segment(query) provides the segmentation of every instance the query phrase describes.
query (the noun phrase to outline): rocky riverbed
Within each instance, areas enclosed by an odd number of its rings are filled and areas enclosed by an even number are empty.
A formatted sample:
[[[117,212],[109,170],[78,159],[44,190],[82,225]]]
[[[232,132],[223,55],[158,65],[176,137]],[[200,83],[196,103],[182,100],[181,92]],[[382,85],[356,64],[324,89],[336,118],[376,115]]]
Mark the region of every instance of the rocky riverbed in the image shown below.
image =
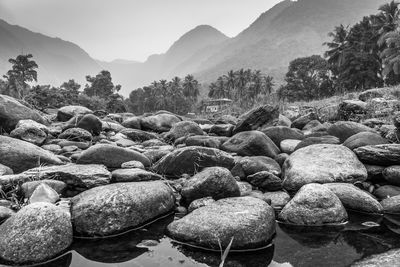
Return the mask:
[[[75,250],[73,259],[77,260],[77,253],[96,262],[107,262],[107,256],[122,255],[118,262],[131,261],[142,248],[156,247],[176,261],[181,250],[185,256],[182,263],[165,262],[162,266],[197,266],[188,264],[189,258],[213,266],[219,266],[219,251],[231,245],[232,256],[225,266],[268,266],[273,259],[280,263],[289,262],[294,266],[318,265],[321,259],[335,259],[329,254],[346,253],[343,246],[335,247],[342,239],[357,252],[334,266],[362,265],[362,261],[381,266],[388,262],[400,264],[393,249],[400,247],[398,220],[400,213],[400,145],[395,138],[400,130],[400,116],[394,116],[393,124],[345,121],[325,122],[315,114],[280,114],[278,107],[268,105],[257,108],[239,117],[221,116],[212,120],[187,118],[165,111],[139,116],[132,114],[109,114],[77,106],[61,107],[55,115],[42,114],[10,97],[0,95],[0,124],[2,131],[0,138],[0,259],[4,264],[15,265],[36,264],[56,258],[60,261],[71,256],[68,251]],[[233,252],[250,251],[264,255],[261,261],[256,263]],[[314,260],[308,261],[295,254],[300,252]],[[156,262],[150,260],[146,266],[161,266]],[[374,240],[374,249],[369,248],[368,240]],[[144,233],[151,232],[147,242]],[[96,266],[87,262],[82,266]],[[103,248],[94,244],[106,244]],[[162,222],[154,221],[163,217]]]

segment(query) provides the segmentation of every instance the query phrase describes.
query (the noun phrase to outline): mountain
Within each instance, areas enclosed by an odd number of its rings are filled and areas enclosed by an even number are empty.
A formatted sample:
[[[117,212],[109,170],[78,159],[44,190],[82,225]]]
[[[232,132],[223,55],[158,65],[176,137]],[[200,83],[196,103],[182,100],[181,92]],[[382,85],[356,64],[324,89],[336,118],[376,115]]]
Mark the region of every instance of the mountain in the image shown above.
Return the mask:
[[[93,75],[97,73],[101,70],[101,66],[76,44],[62,40],[58,38],[52,38],[42,34],[33,32],[21,27],[15,25],[11,25],[0,19],[0,76],[4,75],[12,66],[8,63],[8,58],[14,58],[21,53],[28,54],[33,54],[33,58],[37,63],[39,67],[38,72],[38,84],[50,84],[58,86],[72,78],[82,84],[85,82],[85,76],[89,74]]]
[[[152,55],[143,63],[134,62],[127,65],[119,63],[110,63],[102,64],[102,66],[108,67],[114,78],[120,82],[122,86],[121,93],[124,95],[129,95],[130,91],[144,85],[146,85],[155,80],[165,79],[169,79],[175,76],[182,77],[197,70],[202,61],[204,53],[208,56],[210,51],[222,44],[229,39],[228,37],[216,29],[208,25],[200,25],[186,33],[173,44],[165,54]]]
[[[378,7],[383,4],[381,0],[306,0],[294,1],[286,0],[264,13],[246,29],[237,36],[222,46],[206,60],[202,63],[195,74],[201,81],[210,81],[232,69],[248,68],[259,69],[272,75],[276,80],[281,81],[287,69],[289,62],[297,57],[308,56],[315,54],[322,54],[326,49],[322,44],[329,39],[327,35],[336,26],[340,24],[351,25],[361,20],[363,16],[378,13]]]

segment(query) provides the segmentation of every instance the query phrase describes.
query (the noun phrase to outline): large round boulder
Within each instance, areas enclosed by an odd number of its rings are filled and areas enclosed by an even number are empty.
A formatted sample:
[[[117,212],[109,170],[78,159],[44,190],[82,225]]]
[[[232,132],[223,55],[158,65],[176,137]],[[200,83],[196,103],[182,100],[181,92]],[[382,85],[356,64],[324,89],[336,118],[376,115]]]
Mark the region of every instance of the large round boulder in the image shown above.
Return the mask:
[[[169,224],[167,228],[168,235],[177,240],[182,242],[201,247],[219,250],[221,245],[225,249],[233,238],[231,249],[235,250],[257,248],[268,245],[271,241],[275,233],[276,228],[274,210],[265,201],[251,197],[239,197],[223,199],[197,209],[180,219]]]
[[[153,168],[157,173],[174,177],[178,177],[183,174],[187,174],[191,175],[207,167],[215,167],[213,166],[224,167],[230,170],[234,165],[234,158],[229,154],[220,150],[212,148],[200,147],[194,146],[177,149],[170,153],[165,156],[156,163]]]
[[[203,170],[192,177],[185,182],[181,191],[181,195],[185,200],[188,204],[194,200],[206,197],[211,197],[216,200],[223,198],[240,196],[240,191],[236,181],[228,169],[219,167],[211,167]]]
[[[122,122],[122,126],[126,128],[137,129],[141,130],[141,118],[139,117],[134,116],[127,119]]]
[[[43,164],[52,165],[62,165],[63,163],[56,155],[33,144],[21,140],[8,137],[4,136],[0,136],[0,163],[5,165],[11,168],[15,173],[19,173],[32,168],[37,167]]]
[[[379,134],[371,132],[361,132],[350,137],[344,141],[343,145],[353,150],[359,147],[367,146],[371,145],[375,145],[388,144],[389,142],[384,138],[379,135]]]
[[[335,193],[345,207],[353,210],[360,211],[368,213],[382,213],[382,206],[372,195],[367,192],[360,189],[352,184],[342,183],[332,183],[330,184],[325,184],[325,186]]]
[[[105,236],[115,234],[138,226],[167,213],[174,208],[175,202],[172,190],[163,182],[157,181],[153,182],[120,183],[98,187],[86,191],[72,198],[71,203],[71,209],[72,219],[74,223],[74,229],[79,235],[90,236]]]
[[[350,121],[339,121],[329,127],[328,129],[328,133],[339,138],[341,142],[343,142],[350,137],[358,133],[365,132],[376,132],[376,131],[362,124]]]
[[[241,132],[235,135],[222,144],[221,149],[225,151],[230,152],[236,153],[241,156],[265,156],[273,158],[277,156],[280,152],[279,148],[278,148],[270,138],[263,133],[259,131],[248,131],[244,132]]]
[[[380,145],[366,146],[360,147],[354,150],[360,160],[364,163],[371,164],[375,165],[388,166],[399,164],[400,160],[400,144],[383,144],[385,145]]]
[[[120,168],[122,163],[135,160],[136,161],[140,161],[146,167],[150,166],[150,161],[147,157],[140,153],[129,149],[124,148],[111,145],[103,144],[97,144],[82,152],[77,161],[78,164],[102,164],[107,167],[114,168]]]
[[[291,191],[296,191],[304,185],[311,183],[329,183],[340,182],[353,183],[357,181],[365,181],[367,178],[367,171],[365,167],[351,150],[346,147],[338,145],[320,144],[306,147],[298,150],[292,154],[290,156],[285,162],[283,166],[283,185],[286,190]]]
[[[76,106],[70,105],[72,106],[65,106],[59,109],[57,115],[57,120],[63,122],[65,122],[78,115],[91,114],[94,112],[85,107],[81,106]]]
[[[0,257],[7,261],[18,264],[29,264],[42,262],[58,255],[69,247],[73,240],[73,234],[70,214],[52,204],[48,203],[38,202],[29,205],[23,208],[17,213],[4,222],[0,227]]]
[[[92,141],[93,137],[91,133],[88,131],[84,129],[80,128],[70,128],[66,130],[57,137],[60,139],[65,139],[71,141],[84,142],[88,141],[88,142]]]
[[[346,221],[348,217],[347,213],[339,198],[329,189],[323,185],[317,184],[307,184],[302,187],[288,204],[284,207],[279,215],[279,219],[285,222],[301,225],[313,225],[336,224],[342,223]]]
[[[78,128],[81,128],[96,136],[100,134],[102,130],[102,123],[100,119],[96,116],[92,114],[86,114],[80,119],[77,125]]]
[[[10,134],[11,137],[20,139],[38,146],[42,145],[45,141],[47,137],[47,136],[46,132],[41,129],[37,127],[27,125],[23,125],[14,129]]]
[[[0,128],[3,128],[6,132],[12,131],[20,120],[24,120],[29,119],[37,122],[43,124],[47,123],[45,119],[36,111],[30,108],[29,108],[22,104],[16,99],[9,96],[4,95],[0,95]]]

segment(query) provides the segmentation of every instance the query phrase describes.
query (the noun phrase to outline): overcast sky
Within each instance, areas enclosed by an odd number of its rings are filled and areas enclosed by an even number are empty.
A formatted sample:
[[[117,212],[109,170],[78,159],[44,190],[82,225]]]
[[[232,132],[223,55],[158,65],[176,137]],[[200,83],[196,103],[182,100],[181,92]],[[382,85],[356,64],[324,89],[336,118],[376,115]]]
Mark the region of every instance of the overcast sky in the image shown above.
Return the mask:
[[[84,49],[94,58],[104,60],[111,60],[119,58],[144,61],[149,55],[164,52],[182,35],[196,26],[203,24],[211,25],[230,37],[234,36],[250,25],[260,14],[266,11],[281,0],[0,0],[0,17],[11,24],[16,24],[47,35],[54,36],[76,43]]]

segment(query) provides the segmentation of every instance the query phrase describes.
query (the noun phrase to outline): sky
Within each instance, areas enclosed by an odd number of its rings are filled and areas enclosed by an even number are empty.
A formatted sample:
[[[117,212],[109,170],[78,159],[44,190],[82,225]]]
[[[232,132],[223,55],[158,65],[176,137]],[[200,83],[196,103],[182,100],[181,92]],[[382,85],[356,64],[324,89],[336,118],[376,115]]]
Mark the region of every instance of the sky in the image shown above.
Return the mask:
[[[9,23],[19,25],[34,31],[76,43],[94,58],[107,61],[122,59],[144,61],[152,54],[165,53],[171,45],[185,33],[199,25],[211,25],[230,37],[235,36],[247,27],[264,12],[282,0],[0,0],[0,18],[5,20]]]

